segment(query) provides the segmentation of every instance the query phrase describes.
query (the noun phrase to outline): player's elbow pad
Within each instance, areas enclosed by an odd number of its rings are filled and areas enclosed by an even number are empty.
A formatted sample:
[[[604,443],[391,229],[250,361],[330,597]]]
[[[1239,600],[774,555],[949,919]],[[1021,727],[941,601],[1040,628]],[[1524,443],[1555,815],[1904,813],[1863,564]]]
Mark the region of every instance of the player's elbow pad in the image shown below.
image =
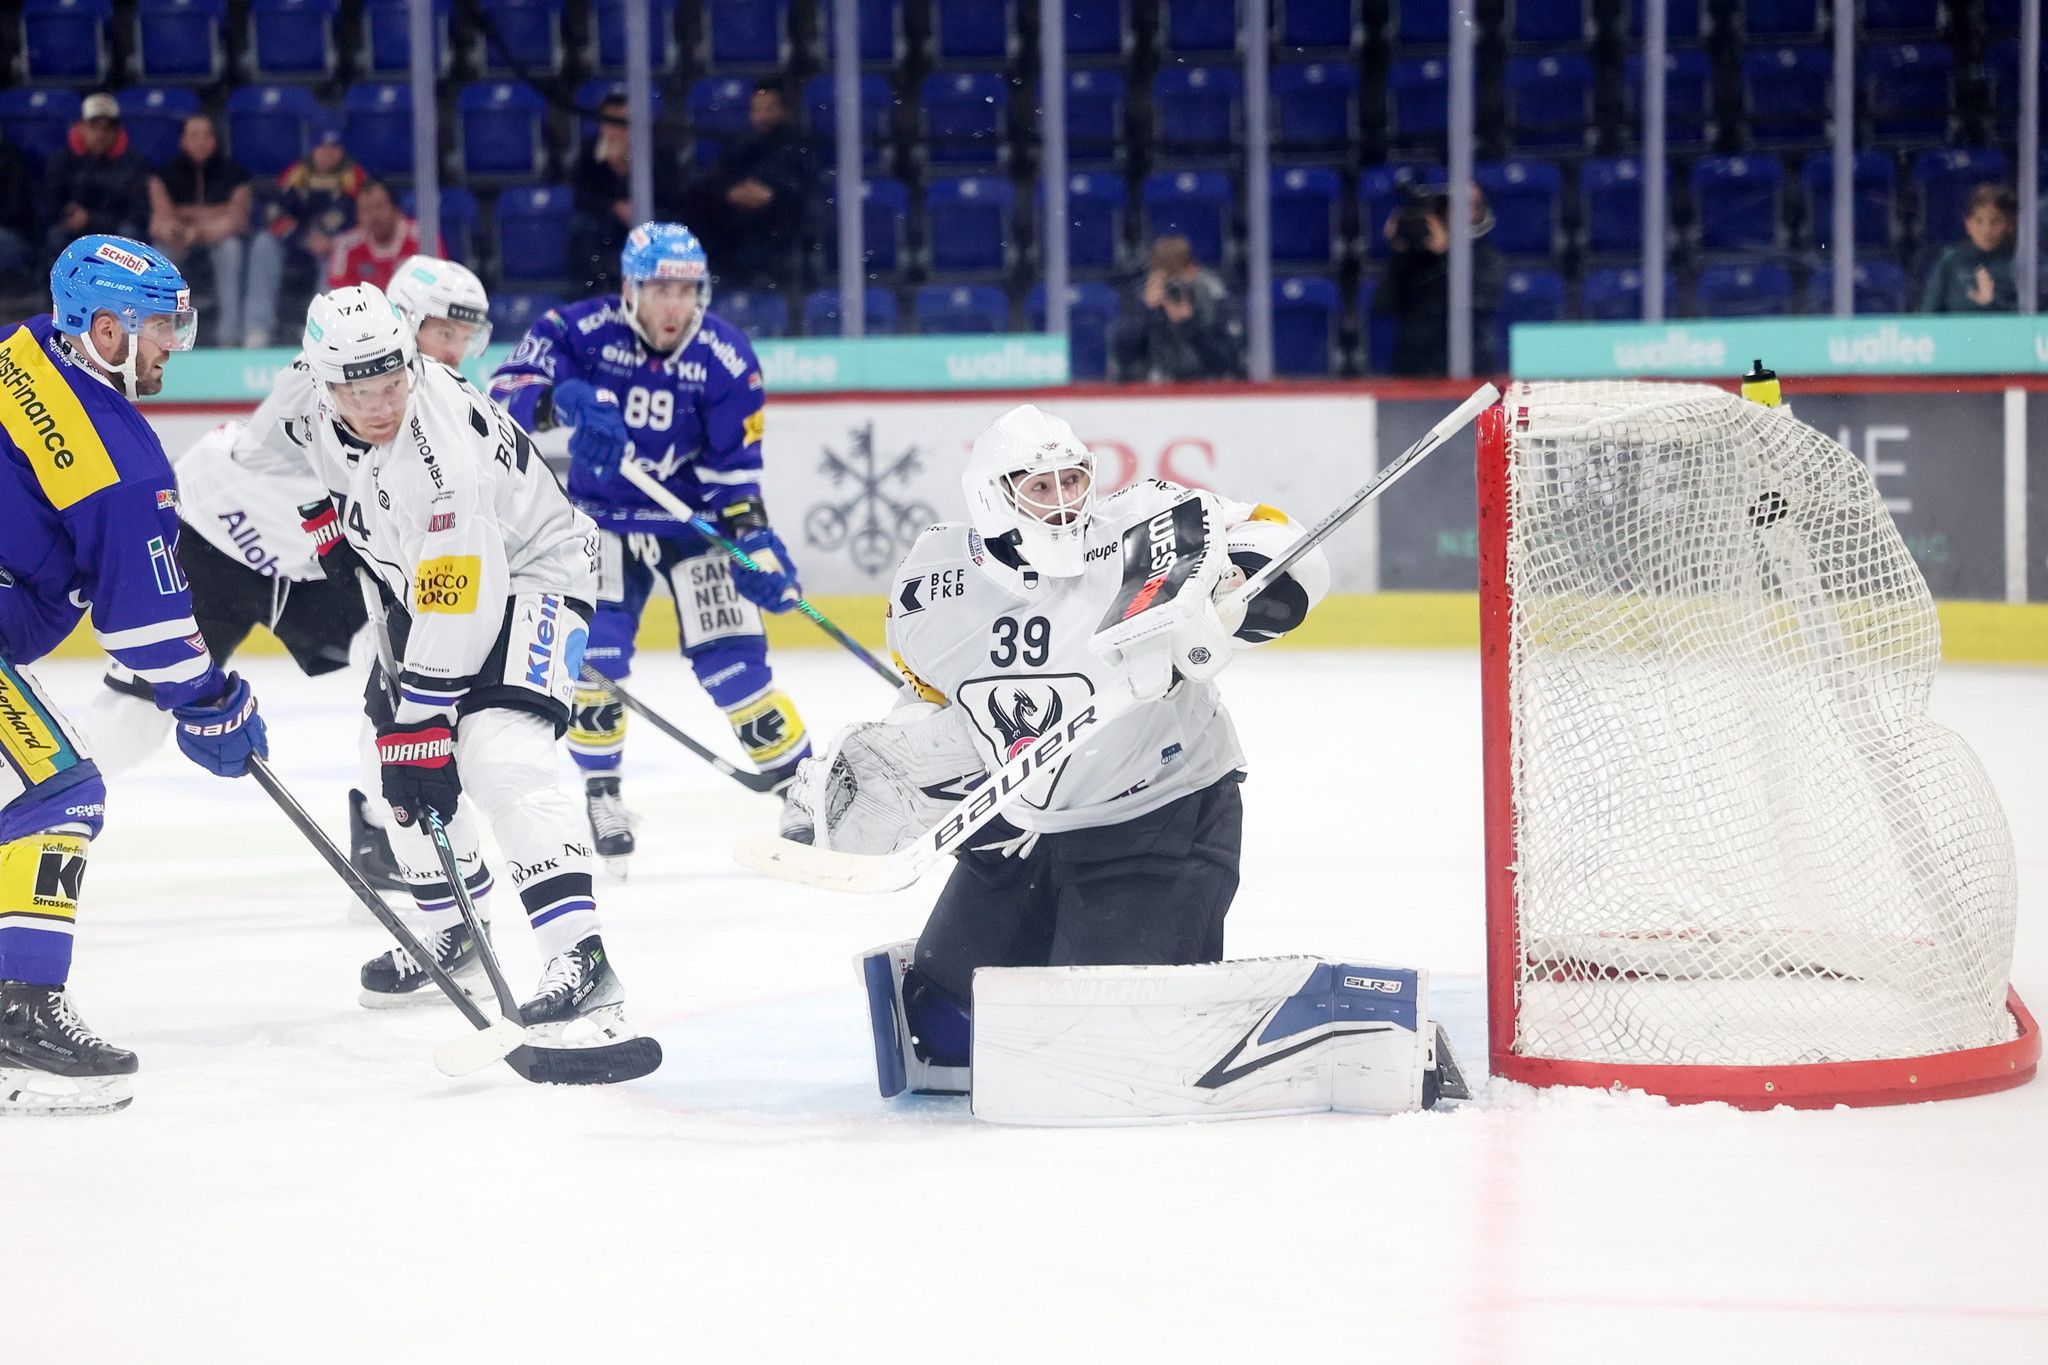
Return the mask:
[[[1234,637],[1240,648],[1253,647],[1279,637],[1301,625],[1311,609],[1327,595],[1330,585],[1330,565],[1320,548],[1311,550],[1253,599]],[[1303,529],[1288,521],[1257,518],[1232,527],[1226,532],[1226,543],[1232,562],[1250,578],[1293,546],[1302,537]]]

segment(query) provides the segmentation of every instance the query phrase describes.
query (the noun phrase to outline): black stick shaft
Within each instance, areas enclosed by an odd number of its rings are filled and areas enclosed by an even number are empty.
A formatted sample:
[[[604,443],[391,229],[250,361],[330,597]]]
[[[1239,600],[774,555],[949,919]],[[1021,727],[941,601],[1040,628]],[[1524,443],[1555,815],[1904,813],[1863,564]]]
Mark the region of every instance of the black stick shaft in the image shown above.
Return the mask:
[[[518,1004],[485,937],[484,926],[464,881],[459,864],[439,815],[430,810],[424,816],[441,865],[461,915],[477,947],[478,955],[505,1017],[515,1022],[520,1020]]]
[[[616,681],[585,667],[582,677],[586,684],[603,687],[629,709],[720,772],[755,792],[771,792],[780,780],[758,772],[743,769],[706,747],[634,696]]]

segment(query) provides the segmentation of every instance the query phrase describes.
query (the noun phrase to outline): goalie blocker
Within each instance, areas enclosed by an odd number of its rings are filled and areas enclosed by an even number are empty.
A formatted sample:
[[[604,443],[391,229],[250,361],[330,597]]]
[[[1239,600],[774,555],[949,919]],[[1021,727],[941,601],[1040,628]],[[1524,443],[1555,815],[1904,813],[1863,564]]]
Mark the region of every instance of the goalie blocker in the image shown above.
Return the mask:
[[[972,1041],[959,1009],[906,973],[915,944],[905,942],[871,950],[857,964],[868,994],[881,1093],[970,1094],[974,1116],[991,1122],[1056,1126],[1103,1126],[1335,1112],[1388,1115],[1470,1097],[1442,1028],[1429,1020],[1427,972],[1300,955],[1193,965],[986,967],[974,973]]]

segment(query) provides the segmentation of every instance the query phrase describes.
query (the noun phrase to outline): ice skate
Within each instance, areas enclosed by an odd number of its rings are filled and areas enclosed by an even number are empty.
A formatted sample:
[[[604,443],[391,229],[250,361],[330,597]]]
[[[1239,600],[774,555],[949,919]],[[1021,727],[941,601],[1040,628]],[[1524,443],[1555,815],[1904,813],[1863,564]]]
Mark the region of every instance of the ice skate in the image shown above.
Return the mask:
[[[375,890],[404,893],[407,887],[392,852],[387,832],[369,821],[366,814],[368,799],[358,789],[349,792],[350,863]]]
[[[0,982],[0,1115],[102,1114],[123,1108],[133,1100],[130,1078],[139,1066],[135,1054],[107,1043],[82,1021],[64,988],[18,982]]]
[[[590,777],[586,779],[586,801],[595,852],[611,875],[623,879],[627,874],[628,861],[636,846],[633,830],[636,820],[627,810],[620,795],[620,779],[615,775]]]
[[[593,934],[546,962],[536,995],[521,1006],[520,1019],[531,1031],[535,1040],[574,1045],[621,1040],[634,1036],[623,1013],[624,992],[599,935]]]
[[[396,947],[369,960],[361,969],[359,1004],[371,1009],[396,1008],[439,1002],[444,998],[429,974],[402,948]],[[434,954],[436,963],[474,998],[486,998],[489,993],[474,940],[465,925],[458,923],[453,927],[422,938],[422,945]]]

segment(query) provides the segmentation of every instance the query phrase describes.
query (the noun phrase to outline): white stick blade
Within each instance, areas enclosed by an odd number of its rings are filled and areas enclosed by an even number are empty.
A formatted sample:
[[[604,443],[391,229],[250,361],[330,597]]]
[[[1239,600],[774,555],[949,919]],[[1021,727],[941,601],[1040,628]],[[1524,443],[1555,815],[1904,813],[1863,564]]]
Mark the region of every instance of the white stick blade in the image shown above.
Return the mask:
[[[923,868],[903,865],[903,854],[873,855],[822,850],[775,836],[745,835],[735,847],[735,859],[742,867],[761,874],[803,885],[851,894],[871,894],[902,889],[914,883]]]
[[[456,1077],[471,1074],[498,1063],[526,1041],[526,1030],[517,1021],[501,1017],[489,1027],[438,1045],[434,1052],[434,1064],[445,1076]]]

